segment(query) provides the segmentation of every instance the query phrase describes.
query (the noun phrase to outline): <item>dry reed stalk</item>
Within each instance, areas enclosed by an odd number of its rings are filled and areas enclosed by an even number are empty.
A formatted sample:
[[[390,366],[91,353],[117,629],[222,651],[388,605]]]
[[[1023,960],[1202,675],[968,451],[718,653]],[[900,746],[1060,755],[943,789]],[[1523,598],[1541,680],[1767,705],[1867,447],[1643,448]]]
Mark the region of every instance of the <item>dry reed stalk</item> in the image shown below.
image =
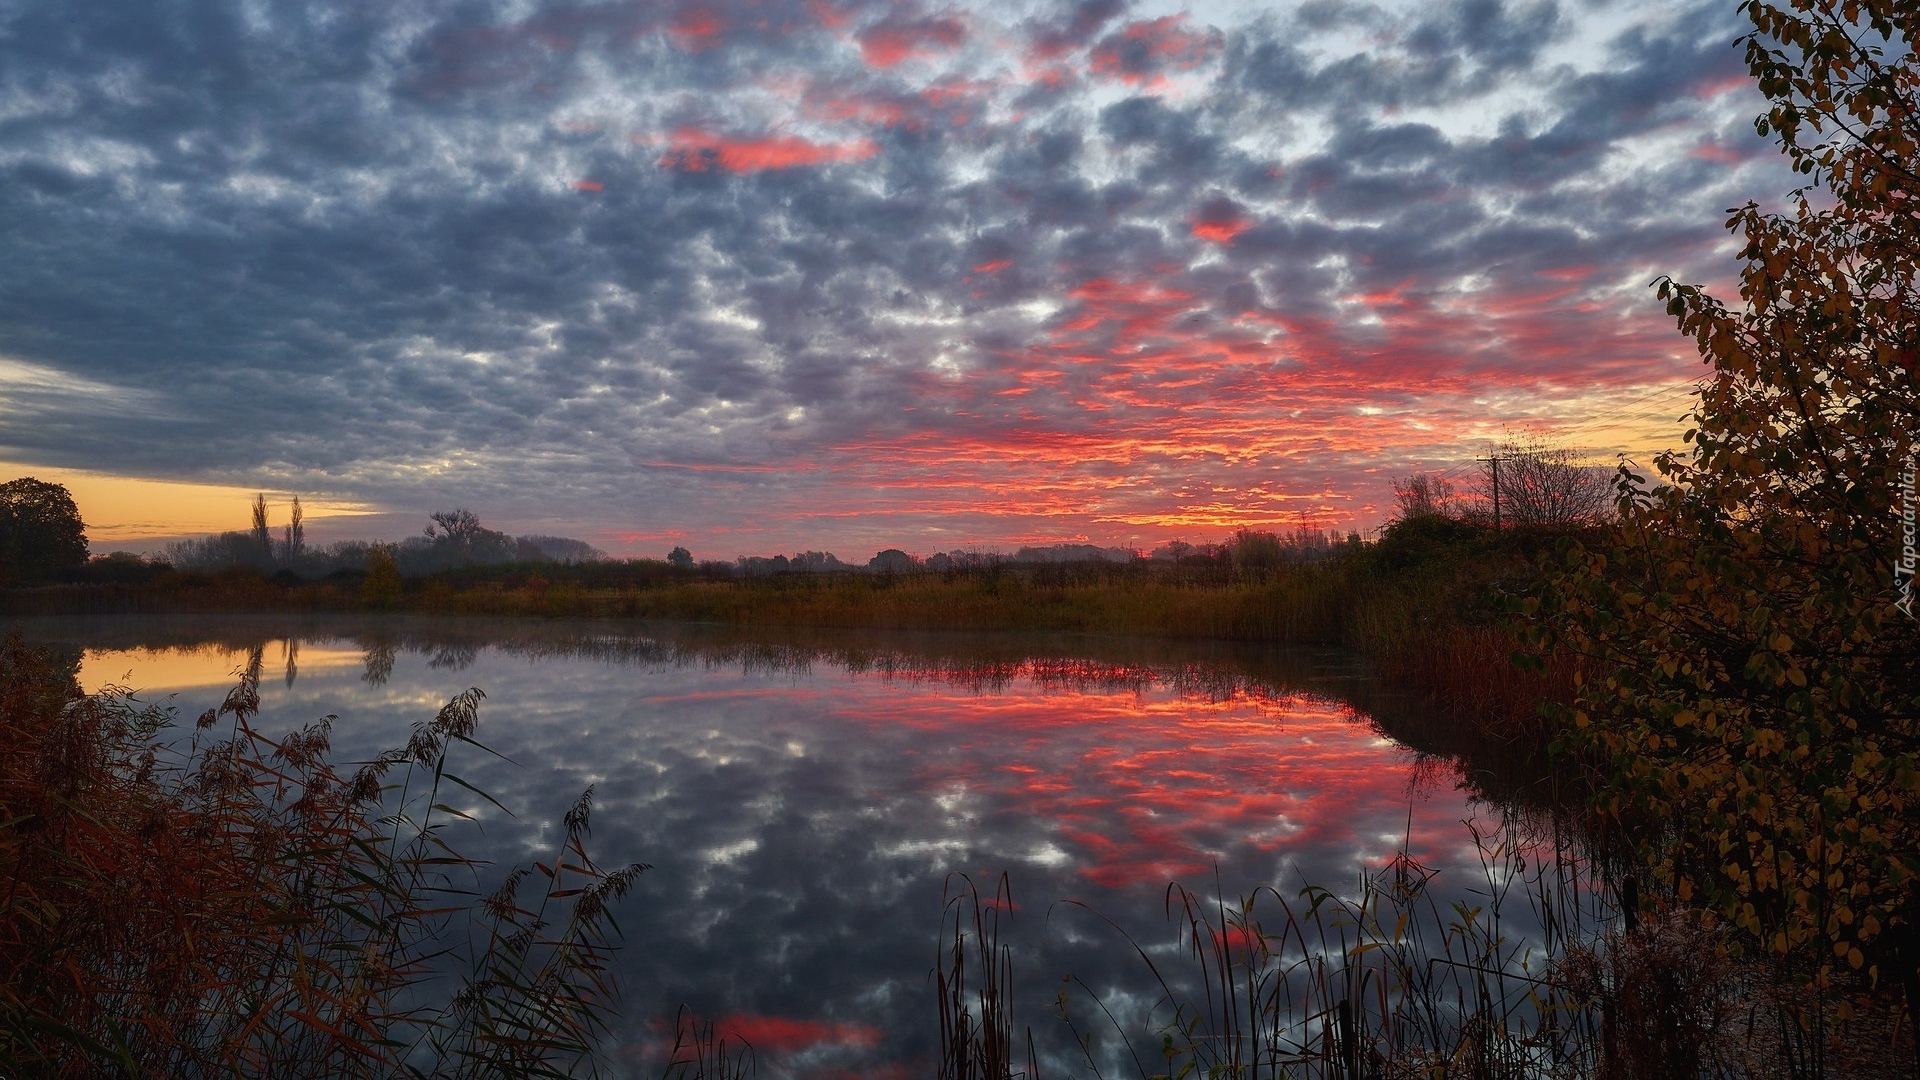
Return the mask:
[[[545,880],[530,908],[520,904],[521,871],[480,903],[456,883],[481,869],[448,842],[448,824],[471,816],[452,801],[491,798],[448,769],[451,748],[474,746],[480,691],[459,694],[398,749],[344,776],[329,763],[331,716],[276,740],[257,732],[259,652],[221,706],[202,714],[184,748],[163,738],[171,718],[119,689],[81,695],[72,675],[14,636],[0,646],[0,862],[10,868],[0,906],[0,1053],[34,1075],[189,1077],[563,1076],[592,1065],[614,989],[606,973],[612,903],[645,867],[604,872],[587,857],[588,796],[569,811],[555,856],[533,867]],[[444,975],[458,988],[441,1004],[430,1000],[425,984]]]

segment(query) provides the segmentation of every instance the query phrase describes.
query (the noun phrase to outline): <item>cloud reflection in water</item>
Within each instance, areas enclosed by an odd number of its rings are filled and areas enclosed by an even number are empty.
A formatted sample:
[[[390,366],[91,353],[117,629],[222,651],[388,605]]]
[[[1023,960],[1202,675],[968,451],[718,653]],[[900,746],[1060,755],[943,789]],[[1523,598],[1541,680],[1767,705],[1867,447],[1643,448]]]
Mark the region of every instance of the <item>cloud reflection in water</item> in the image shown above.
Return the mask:
[[[1290,893],[1306,880],[1341,888],[1403,846],[1428,866],[1472,865],[1470,838],[1458,823],[1475,809],[1462,792],[1413,783],[1414,757],[1324,686],[1300,689],[1212,659],[1106,657],[932,654],[894,647],[825,648],[606,636],[448,640],[342,629],[307,637],[301,657],[357,649],[379,662],[304,665],[296,683],[263,687],[265,731],[336,712],[338,756],[368,758],[466,685],[486,689],[480,737],[516,764],[470,758],[465,774],[520,815],[482,815],[484,833],[459,846],[507,865],[527,857],[557,832],[559,815],[587,783],[597,785],[592,851],[605,864],[654,863],[618,916],[628,941],[618,960],[628,1017],[616,1033],[616,1062],[654,1072],[680,1002],[757,1046],[764,1076],[925,1074],[936,1038],[930,970],[946,874],[1011,875],[1017,906],[1012,939],[1023,1022],[1058,1053],[1066,1043],[1049,1010],[1061,977],[1072,973],[1123,1009],[1151,1004],[1137,957],[1085,913],[1054,902],[1081,899],[1149,942],[1173,938],[1162,905],[1169,880],[1209,886],[1214,871],[1230,896],[1270,883]],[[89,667],[130,667],[139,686],[139,654],[92,652]],[[221,686],[175,688],[183,713],[214,700]],[[128,648],[169,642],[114,639]]]

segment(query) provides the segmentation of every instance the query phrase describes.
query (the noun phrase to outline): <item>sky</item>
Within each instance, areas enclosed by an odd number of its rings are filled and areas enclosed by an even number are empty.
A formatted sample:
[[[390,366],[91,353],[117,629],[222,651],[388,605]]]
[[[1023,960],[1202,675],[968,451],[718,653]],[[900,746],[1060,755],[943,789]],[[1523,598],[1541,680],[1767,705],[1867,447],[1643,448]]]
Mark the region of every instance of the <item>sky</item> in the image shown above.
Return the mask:
[[[0,0],[0,470],[70,483],[98,551],[246,525],[253,492],[306,503],[309,538],[399,537],[457,505],[498,529],[578,536],[616,554],[659,555],[682,543],[703,559],[820,549],[848,557],[1063,541],[1134,545],[1221,539],[1236,527],[1368,529],[1391,512],[1393,478],[1438,469],[1461,479],[1506,432],[1539,432],[1607,462],[1677,444],[1690,381],[1705,371],[1648,287],[1662,273],[1732,291],[1726,208],[1783,196],[1795,182],[1751,122],[1763,107],[1734,44],[1744,28],[1733,3],[1168,3],[1161,0],[953,4],[835,0],[44,3]]]

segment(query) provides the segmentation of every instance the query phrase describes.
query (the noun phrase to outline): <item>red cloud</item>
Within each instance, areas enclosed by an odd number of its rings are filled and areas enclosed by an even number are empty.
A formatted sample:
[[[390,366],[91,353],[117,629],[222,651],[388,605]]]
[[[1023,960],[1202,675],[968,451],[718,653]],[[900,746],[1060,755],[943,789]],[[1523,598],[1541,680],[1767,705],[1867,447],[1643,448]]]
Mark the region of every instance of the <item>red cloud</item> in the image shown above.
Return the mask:
[[[697,7],[687,7],[678,12],[667,26],[667,31],[684,46],[696,51],[713,46],[727,27],[727,23],[717,14]]]
[[[825,28],[831,30],[838,29],[846,24],[850,19],[851,15],[849,11],[837,9],[823,0],[807,0],[804,8]]]
[[[1737,148],[1711,142],[1702,142],[1688,151],[1690,157],[1726,165],[1739,165],[1748,157]]]
[[[1166,70],[1189,70],[1207,61],[1221,46],[1220,34],[1212,31],[1195,32],[1185,29],[1185,15],[1172,15],[1149,21],[1133,23],[1101,42],[1090,54],[1092,70],[1134,85],[1155,81]]]
[[[1192,234],[1199,238],[1218,243],[1231,244],[1233,238],[1250,228],[1250,223],[1242,219],[1222,222],[1197,222],[1192,225]]]
[[[675,130],[668,140],[671,149],[657,161],[663,167],[695,172],[718,168],[733,172],[754,172],[842,161],[862,160],[877,153],[877,147],[871,140],[863,139],[842,143],[814,143],[795,136],[769,136],[758,138],[743,138],[716,134],[697,127],[689,126]]]
[[[934,51],[956,48],[965,38],[965,28],[959,20],[950,17],[936,19],[913,21],[884,20],[857,33],[854,38],[860,45],[863,57],[869,65],[881,68],[891,67],[907,59]]]
[[[599,192],[603,190],[604,186],[601,182],[589,179],[583,179],[575,182],[573,186],[575,190],[585,192]]]

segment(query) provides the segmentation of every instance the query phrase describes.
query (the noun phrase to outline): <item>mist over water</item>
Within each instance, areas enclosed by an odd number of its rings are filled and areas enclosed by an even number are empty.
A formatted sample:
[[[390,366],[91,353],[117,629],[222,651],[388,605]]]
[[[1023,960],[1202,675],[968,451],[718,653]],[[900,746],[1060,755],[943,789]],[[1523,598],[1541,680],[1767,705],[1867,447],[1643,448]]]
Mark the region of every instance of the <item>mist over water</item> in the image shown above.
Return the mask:
[[[1130,1024],[1169,1020],[1139,955],[1099,915],[1125,927],[1163,967],[1179,967],[1164,892],[1172,880],[1232,899],[1267,884],[1290,896],[1308,882],[1347,892],[1402,851],[1438,873],[1433,888],[1472,901],[1485,884],[1468,819],[1499,817],[1460,788],[1455,768],[1402,747],[1357,706],[1388,692],[1340,654],[1184,648],[1164,643],[945,635],[740,636],[706,628],[486,621],[160,617],[20,620],[28,638],[80,654],[83,683],[120,682],[177,707],[182,727],[223,697],[237,668],[262,665],[260,731],[275,735],[332,714],[336,761],[362,760],[404,742],[411,726],[469,685],[486,691],[478,737],[502,757],[456,753],[453,769],[515,812],[512,818],[468,797],[479,827],[450,834],[457,848],[505,866],[552,856],[561,816],[587,786],[595,788],[591,852],[602,865],[653,864],[616,913],[626,941],[616,963],[625,995],[610,1054],[620,1071],[653,1076],[679,1004],[752,1041],[764,1076],[928,1075],[937,1034],[931,973],[948,876],[967,873],[987,891],[1002,871],[1011,877],[1016,1010],[1045,1056],[1065,1065],[1073,1053],[1054,1001],[1070,975]],[[1102,1038],[1097,1055],[1124,1055],[1118,1038]]]

